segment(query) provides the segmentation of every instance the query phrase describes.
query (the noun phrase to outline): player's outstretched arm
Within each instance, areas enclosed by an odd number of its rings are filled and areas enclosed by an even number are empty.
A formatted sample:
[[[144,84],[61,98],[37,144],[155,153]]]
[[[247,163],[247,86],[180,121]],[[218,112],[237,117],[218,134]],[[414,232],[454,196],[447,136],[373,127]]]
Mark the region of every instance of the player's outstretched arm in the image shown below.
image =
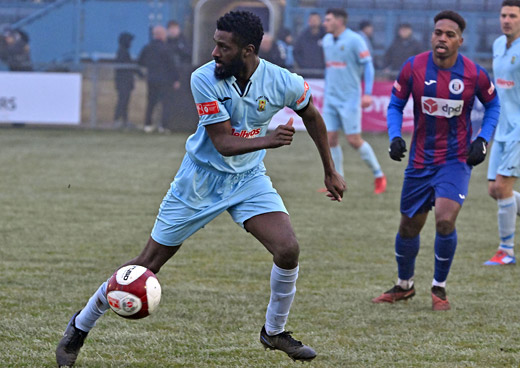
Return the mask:
[[[251,152],[263,149],[275,148],[291,144],[295,130],[292,124],[292,118],[287,124],[278,126],[273,132],[263,137],[249,138],[234,136],[230,120],[225,121],[221,123],[210,124],[205,126],[206,130],[218,152],[224,156],[232,156]]]
[[[321,158],[324,170],[325,176],[324,182],[328,192],[327,194],[332,200],[341,201],[344,191],[346,191],[346,183],[340,174],[336,172],[332,159],[328,142],[326,128],[322,116],[314,105],[311,97],[307,106],[301,110],[295,112],[302,118],[302,119],[309,134],[313,140],[317,148]]]

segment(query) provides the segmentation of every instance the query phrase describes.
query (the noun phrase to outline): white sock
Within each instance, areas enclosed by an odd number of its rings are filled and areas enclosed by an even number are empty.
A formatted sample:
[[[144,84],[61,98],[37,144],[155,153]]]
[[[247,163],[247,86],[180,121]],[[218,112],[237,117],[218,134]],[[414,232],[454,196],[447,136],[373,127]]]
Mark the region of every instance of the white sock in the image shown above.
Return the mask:
[[[446,286],[446,281],[442,282],[439,282],[434,279],[433,279],[432,283],[432,287],[435,286],[441,287],[445,288]]]
[[[290,270],[283,269],[273,264],[270,281],[271,289],[271,295],[269,304],[267,308],[265,328],[268,335],[272,336],[283,332],[289,313],[290,308],[296,291],[296,281],[298,277],[299,266]]]
[[[374,175],[374,177],[378,178],[383,176],[383,173],[381,169],[380,165],[374,152],[372,148],[369,143],[365,141],[359,148],[358,150],[362,159],[372,171]]]
[[[343,156],[342,147],[338,144],[337,146],[331,147],[330,148],[331,154],[334,164],[336,170],[340,175],[344,177],[343,160]]]
[[[516,202],[515,196],[497,200],[498,208],[497,219],[498,217],[498,228],[500,240],[499,250],[503,250],[511,256],[514,256],[514,240],[516,224],[517,203]]]
[[[520,193],[516,191],[513,191],[514,197],[516,202],[517,210],[517,216],[520,216]]]
[[[414,282],[413,278],[412,278],[408,280],[403,280],[398,278],[397,285],[406,290],[407,290],[413,287],[414,283]]]
[[[88,332],[95,326],[97,320],[109,309],[109,305],[106,296],[106,292],[107,282],[104,282],[92,296],[86,305],[78,315],[76,318],[75,323],[76,327],[83,331]]]

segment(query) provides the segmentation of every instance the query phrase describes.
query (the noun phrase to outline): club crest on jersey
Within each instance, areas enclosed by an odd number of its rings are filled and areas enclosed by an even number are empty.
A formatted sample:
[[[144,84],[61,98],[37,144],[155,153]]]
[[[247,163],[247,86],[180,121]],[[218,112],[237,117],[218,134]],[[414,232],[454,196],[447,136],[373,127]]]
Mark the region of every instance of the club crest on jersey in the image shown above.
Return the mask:
[[[453,94],[457,94],[455,95],[461,94],[464,90],[464,84],[462,80],[458,79],[454,79],[450,81],[449,86],[449,91]]]
[[[265,96],[261,96],[256,99],[256,100],[258,104],[257,107],[257,111],[261,112],[265,111],[267,102],[269,101],[267,97]]]
[[[514,64],[516,60],[516,55],[513,55],[511,59],[511,64]]]
[[[424,96],[423,95],[421,99],[422,111],[423,113],[432,116],[438,116],[443,117],[450,118],[461,115],[464,105],[464,101],[460,100],[453,100]]]

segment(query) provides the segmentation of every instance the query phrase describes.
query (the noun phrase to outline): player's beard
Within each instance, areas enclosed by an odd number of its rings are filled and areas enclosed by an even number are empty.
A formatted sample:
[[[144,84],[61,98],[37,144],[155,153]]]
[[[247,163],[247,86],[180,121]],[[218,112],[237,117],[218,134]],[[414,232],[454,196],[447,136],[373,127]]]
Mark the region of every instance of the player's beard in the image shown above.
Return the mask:
[[[244,63],[241,58],[239,53],[235,58],[232,59],[228,65],[223,65],[220,67],[215,66],[214,73],[215,77],[220,80],[228,78],[234,75],[238,75],[243,68],[244,67]]]

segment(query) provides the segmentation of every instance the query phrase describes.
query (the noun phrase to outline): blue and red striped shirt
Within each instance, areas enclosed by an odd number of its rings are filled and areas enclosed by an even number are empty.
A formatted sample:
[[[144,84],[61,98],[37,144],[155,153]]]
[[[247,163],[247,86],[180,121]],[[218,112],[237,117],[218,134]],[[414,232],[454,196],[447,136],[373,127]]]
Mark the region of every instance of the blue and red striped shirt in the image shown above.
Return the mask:
[[[436,166],[456,161],[465,162],[472,136],[471,111],[476,97],[481,101],[486,110],[479,136],[489,142],[497,123],[500,108],[495,88],[484,68],[459,54],[454,66],[448,69],[439,68],[434,62],[431,51],[412,56],[405,62],[393,87],[391,100],[388,109],[387,121],[390,140],[401,135],[402,117],[404,107],[411,92],[414,105],[414,131],[410,148],[409,167],[420,169],[432,165]]]

